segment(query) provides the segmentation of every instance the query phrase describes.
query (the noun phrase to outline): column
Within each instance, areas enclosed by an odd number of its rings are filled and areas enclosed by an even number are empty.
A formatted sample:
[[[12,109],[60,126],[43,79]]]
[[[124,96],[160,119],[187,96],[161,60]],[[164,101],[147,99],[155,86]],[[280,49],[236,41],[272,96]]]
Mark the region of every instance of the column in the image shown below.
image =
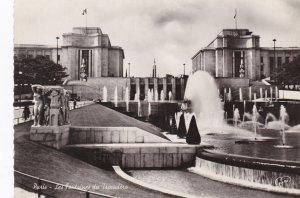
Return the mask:
[[[149,84],[149,78],[144,78],[145,86],[145,95],[148,96]],[[148,98],[147,97],[147,99],[148,99]]]
[[[185,79],[183,78],[181,78],[180,81],[181,97],[180,99],[183,100],[185,92]]]
[[[176,78],[172,78],[171,80],[172,86],[172,100],[175,100],[176,98]]]
[[[163,78],[163,91],[165,95],[165,99],[168,95],[167,90],[167,77]]]

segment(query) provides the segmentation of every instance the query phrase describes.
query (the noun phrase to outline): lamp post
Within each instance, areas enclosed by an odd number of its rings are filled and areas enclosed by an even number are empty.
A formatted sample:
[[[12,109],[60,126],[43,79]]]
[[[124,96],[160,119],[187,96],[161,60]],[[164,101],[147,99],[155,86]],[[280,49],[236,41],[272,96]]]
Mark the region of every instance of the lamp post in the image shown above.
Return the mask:
[[[21,102],[22,89],[20,88],[22,88],[21,83],[21,75],[23,74],[22,71],[20,71],[18,72],[19,76],[17,77],[19,77],[18,81],[19,91],[19,101]],[[20,105],[21,107],[21,104]]]
[[[130,61],[128,64],[129,69],[128,67],[128,76],[130,79]]]
[[[274,45],[274,51],[273,49],[274,57],[274,63],[273,67],[275,70],[275,83],[276,81],[277,76],[276,65],[276,56],[275,49],[276,51],[275,46],[276,39],[275,38],[273,39]]]
[[[56,37],[57,41],[57,55],[56,60],[57,58],[56,62],[58,65],[58,43],[59,37],[58,36]]]
[[[185,76],[185,64],[186,66],[185,62],[183,65],[184,67],[184,71],[183,75]]]

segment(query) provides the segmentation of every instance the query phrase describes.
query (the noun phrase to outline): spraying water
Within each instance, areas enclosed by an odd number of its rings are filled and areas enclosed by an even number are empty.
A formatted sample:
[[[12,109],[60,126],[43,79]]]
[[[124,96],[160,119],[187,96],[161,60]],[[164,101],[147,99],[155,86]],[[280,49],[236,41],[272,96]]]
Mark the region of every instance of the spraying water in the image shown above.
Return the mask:
[[[148,121],[151,114],[151,103],[149,101],[148,106]]]
[[[240,119],[240,115],[239,110],[238,108],[235,108],[234,113],[234,117],[233,115],[234,119],[234,126],[237,127],[237,124]]]
[[[263,91],[261,87],[260,89],[260,98],[264,99],[263,98]]]
[[[114,96],[114,101],[115,107],[118,107],[118,93],[117,86],[115,87]]]
[[[268,95],[268,93],[266,89],[265,91],[265,101],[267,101]]]
[[[254,139],[257,139],[257,127],[258,113],[256,105],[254,103],[252,111],[252,117],[254,132]]]
[[[141,109],[141,103],[139,99],[138,104],[138,117],[141,117],[142,116]]]
[[[272,121],[276,121],[277,119],[274,114],[273,114],[269,112],[268,112],[265,119],[265,126],[267,126],[268,122]]]
[[[281,124],[282,138],[282,142],[284,146],[286,144],[285,131],[285,124],[288,119],[288,115],[286,111],[286,109],[282,104],[280,107],[280,118]]]
[[[218,96],[217,86],[216,85],[213,77],[209,73],[202,71],[198,71],[193,74],[189,76],[185,92],[185,99],[191,101],[192,109],[195,114],[197,123],[199,128],[202,127],[210,127],[221,126],[223,123],[223,113],[220,100]]]
[[[243,97],[242,90],[243,89],[239,88],[239,99],[241,103],[243,101]]]
[[[160,96],[160,100],[163,101],[165,100],[165,95],[163,90],[161,90]]]
[[[278,87],[276,85],[275,90],[275,99],[277,102],[278,98]]]
[[[156,89],[155,91],[155,95],[154,93],[155,97],[155,102],[158,102],[158,97],[159,99],[158,95],[158,91]]]
[[[126,87],[125,92],[125,97],[126,107],[126,111],[129,112],[129,98],[130,100],[129,95],[129,91],[128,87]]]
[[[169,99],[169,103],[172,99],[172,92],[170,90],[168,93]]]
[[[252,99],[252,89],[253,88],[249,87],[249,101],[253,100]]]
[[[228,101],[231,101],[232,99],[231,87],[230,89],[229,87],[228,97]]]
[[[273,99],[273,89],[274,88],[270,87],[270,92],[271,102]]]
[[[107,102],[107,89],[105,85],[103,88],[103,102]]]

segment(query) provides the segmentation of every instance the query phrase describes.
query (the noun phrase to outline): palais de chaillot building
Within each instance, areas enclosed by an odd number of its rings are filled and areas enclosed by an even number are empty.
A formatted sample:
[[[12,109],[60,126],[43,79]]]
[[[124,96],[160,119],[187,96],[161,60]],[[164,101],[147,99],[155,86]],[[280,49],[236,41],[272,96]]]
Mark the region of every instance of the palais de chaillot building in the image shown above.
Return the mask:
[[[101,98],[104,85],[108,91],[108,98],[113,99],[115,87],[118,87],[118,96],[120,100],[124,99],[126,86],[130,91],[130,98],[133,99],[136,92],[140,92],[140,99],[142,100],[146,98],[149,89],[157,90],[159,94],[164,91],[166,99],[168,99],[168,91],[172,92],[172,99],[181,100],[184,98],[184,94],[187,76],[183,75],[176,77],[169,75],[162,77],[157,77],[156,64],[149,64],[149,69],[154,71],[152,77],[131,77],[129,71],[124,72],[123,59],[125,58],[124,51],[120,46],[112,46],[108,35],[103,33],[99,27],[74,27],[71,33],[64,33],[62,36],[63,46],[32,45],[24,44],[15,44],[14,52],[15,56],[24,57],[35,57],[39,55],[45,56],[67,68],[69,76],[65,84],[70,89],[75,93],[83,97],[90,98]],[[208,72],[215,77],[220,89],[227,87],[247,87],[251,86],[251,82],[258,81],[266,77],[270,77],[275,68],[279,67],[283,64],[292,61],[295,57],[300,55],[300,47],[276,47],[274,52],[274,47],[260,47],[260,37],[247,29],[223,29],[212,42],[205,47],[199,50],[192,58],[192,71],[203,70]],[[80,68],[84,64],[86,68],[87,82],[80,80]]]

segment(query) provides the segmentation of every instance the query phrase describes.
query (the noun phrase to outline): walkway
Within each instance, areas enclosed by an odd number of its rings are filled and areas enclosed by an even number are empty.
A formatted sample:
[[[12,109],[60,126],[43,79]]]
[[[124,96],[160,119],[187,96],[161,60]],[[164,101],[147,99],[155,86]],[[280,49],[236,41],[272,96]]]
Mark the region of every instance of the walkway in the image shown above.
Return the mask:
[[[94,191],[118,197],[128,197],[132,198],[137,197],[145,198],[152,197],[171,197],[166,195],[142,188],[131,183],[123,180],[112,171],[109,171],[101,169],[79,160],[61,152],[35,143],[28,140],[29,136],[29,131],[32,121],[15,126],[15,143],[14,147],[15,151],[14,161],[16,170],[38,177],[60,183],[65,184],[74,185],[95,186],[93,185],[99,186],[99,189]],[[71,190],[54,190],[50,193],[56,197],[79,197],[78,192]],[[35,181],[26,180],[23,180],[27,187],[32,189]],[[127,189],[107,189],[110,187],[115,187],[119,185],[127,186]],[[15,179],[20,181],[20,177]],[[85,197],[83,194],[80,197]]]

